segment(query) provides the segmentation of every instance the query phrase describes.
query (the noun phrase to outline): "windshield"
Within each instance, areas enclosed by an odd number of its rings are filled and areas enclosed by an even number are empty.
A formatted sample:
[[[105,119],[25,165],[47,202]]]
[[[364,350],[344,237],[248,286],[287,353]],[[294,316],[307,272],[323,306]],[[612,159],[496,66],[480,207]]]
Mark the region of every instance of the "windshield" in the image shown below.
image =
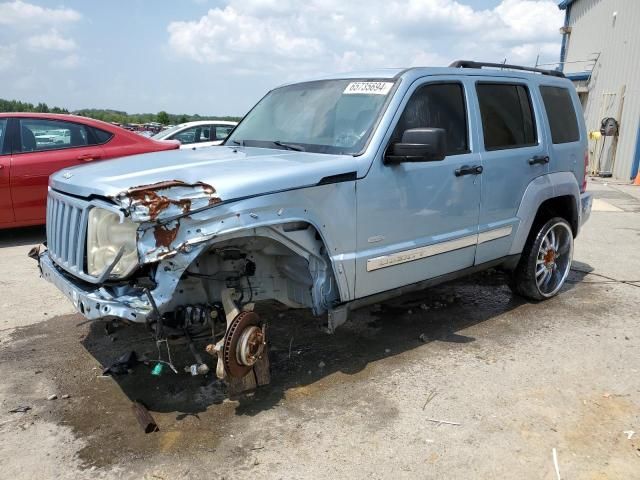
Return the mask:
[[[395,82],[388,80],[376,80],[356,81],[347,79],[309,82],[282,87],[272,91],[262,99],[242,121],[224,144],[231,145],[240,145],[306,151],[319,153],[352,154],[360,152],[365,146],[385,102]]]

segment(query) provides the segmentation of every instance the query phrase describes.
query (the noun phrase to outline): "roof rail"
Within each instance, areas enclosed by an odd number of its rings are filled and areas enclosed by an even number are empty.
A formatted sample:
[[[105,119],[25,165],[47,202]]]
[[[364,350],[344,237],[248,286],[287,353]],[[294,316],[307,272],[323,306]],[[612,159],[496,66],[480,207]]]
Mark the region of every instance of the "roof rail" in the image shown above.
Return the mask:
[[[553,76],[563,78],[565,78],[564,74],[560,71],[544,69],[499,63],[478,62],[466,60],[458,60],[451,63],[448,67],[455,68],[479,68],[488,67],[504,69],[518,70],[539,73],[545,75]]]

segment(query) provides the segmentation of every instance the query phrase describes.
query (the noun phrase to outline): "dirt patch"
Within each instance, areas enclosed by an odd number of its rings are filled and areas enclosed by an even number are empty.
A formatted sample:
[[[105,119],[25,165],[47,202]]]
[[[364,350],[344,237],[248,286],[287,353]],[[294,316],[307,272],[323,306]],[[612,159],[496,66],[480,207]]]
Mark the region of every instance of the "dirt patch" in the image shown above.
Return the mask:
[[[385,304],[354,312],[351,320],[334,335],[322,334],[317,327],[319,321],[306,312],[285,310],[274,304],[259,306],[259,314],[270,321],[272,385],[234,401],[227,399],[224,386],[213,374],[198,378],[182,373],[175,375],[167,370],[159,377],[151,375],[152,365],[138,364],[130,375],[102,378],[101,370],[129,350],[153,359],[157,349],[143,326],[122,328],[106,335],[104,322],[87,322],[79,315],[61,317],[17,330],[0,352],[0,362],[6,368],[20,373],[19,382],[37,374],[51,380],[59,394],[69,394],[71,398],[47,403],[41,414],[44,420],[67,426],[85,443],[78,453],[81,468],[106,467],[166,456],[182,458],[224,452],[230,466],[240,469],[249,468],[253,452],[287,435],[287,442],[295,441],[296,426],[309,421],[310,414],[333,418],[345,428],[363,429],[373,434],[383,431],[399,417],[398,403],[369,389],[367,394],[344,398],[340,394],[375,377],[404,368],[409,353],[431,342],[431,349],[422,353],[435,359],[452,351],[473,352],[477,360],[490,365],[501,358],[501,345],[508,345],[512,336],[522,334],[527,325],[502,321],[503,316],[514,308],[545,310],[549,304],[531,305],[511,296],[500,273],[490,272],[397,299]],[[130,406],[133,400],[146,404],[161,429],[158,433],[144,434],[135,421]],[[467,329],[481,331],[486,321],[492,321],[491,336],[494,343],[490,353],[473,345],[476,337],[458,332]],[[185,345],[177,345],[172,348],[174,363],[181,366],[193,363]],[[342,416],[343,410],[356,411],[358,415]]]
[[[518,305],[495,274],[477,276],[449,287],[445,286],[398,299],[384,305],[354,313],[351,321],[334,335],[325,335],[317,328],[319,321],[304,311],[287,311],[275,304],[260,306],[259,314],[270,319],[271,358],[273,375],[272,385],[237,401],[228,401],[223,384],[212,374],[202,377],[171,373],[167,368],[161,377],[151,375],[151,365],[138,364],[130,375],[101,378],[102,368],[109,365],[124,353],[133,350],[150,358],[156,358],[157,352],[154,342],[143,326],[123,327],[107,336],[104,322],[87,322],[79,315],[59,317],[31,326],[16,330],[0,353],[0,361],[7,367],[14,366],[30,377],[35,372],[55,382],[57,392],[69,394],[72,398],[51,403],[45,417],[71,427],[79,438],[86,439],[86,444],[78,454],[84,467],[101,467],[146,457],[159,452],[170,454],[215,450],[222,439],[236,432],[252,430],[253,417],[274,408],[283,402],[311,402],[320,399],[328,388],[366,379],[377,362],[384,359],[393,366],[392,357],[435,340],[465,343],[474,340],[454,333]],[[138,427],[131,413],[130,404],[133,400],[141,401],[149,408],[160,426],[158,434],[144,434]],[[184,345],[176,345],[171,349],[176,365],[189,365],[193,361]],[[393,407],[373,403],[363,406],[376,419],[375,410],[383,409],[388,420],[398,413]],[[479,311],[474,307],[490,296],[490,308]]]

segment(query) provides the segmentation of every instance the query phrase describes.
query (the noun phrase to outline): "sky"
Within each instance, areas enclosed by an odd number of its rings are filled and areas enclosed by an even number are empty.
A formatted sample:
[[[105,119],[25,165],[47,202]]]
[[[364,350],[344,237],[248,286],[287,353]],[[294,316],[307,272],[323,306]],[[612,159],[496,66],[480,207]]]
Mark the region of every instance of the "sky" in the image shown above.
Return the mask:
[[[558,62],[564,12],[559,11],[556,0],[179,0],[120,0],[98,1],[76,0],[0,0],[0,97],[70,108],[108,108],[135,113],[166,111],[201,115],[242,115],[270,89],[281,84],[346,71],[359,71],[384,67],[445,66],[455,59],[465,59],[534,65],[539,54],[540,63]]]

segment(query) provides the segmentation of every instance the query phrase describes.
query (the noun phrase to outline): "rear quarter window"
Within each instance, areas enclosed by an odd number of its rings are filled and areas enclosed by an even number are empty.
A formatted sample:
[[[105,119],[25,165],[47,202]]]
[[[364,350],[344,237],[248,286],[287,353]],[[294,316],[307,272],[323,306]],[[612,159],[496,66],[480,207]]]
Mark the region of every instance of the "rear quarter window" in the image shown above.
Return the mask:
[[[103,144],[108,142],[114,135],[113,133],[99,129],[99,128],[92,127],[92,131],[95,141],[96,144]]]
[[[580,136],[576,113],[569,90],[567,88],[551,86],[541,86],[540,90],[549,124],[551,132],[553,144],[559,144],[579,141]]]

